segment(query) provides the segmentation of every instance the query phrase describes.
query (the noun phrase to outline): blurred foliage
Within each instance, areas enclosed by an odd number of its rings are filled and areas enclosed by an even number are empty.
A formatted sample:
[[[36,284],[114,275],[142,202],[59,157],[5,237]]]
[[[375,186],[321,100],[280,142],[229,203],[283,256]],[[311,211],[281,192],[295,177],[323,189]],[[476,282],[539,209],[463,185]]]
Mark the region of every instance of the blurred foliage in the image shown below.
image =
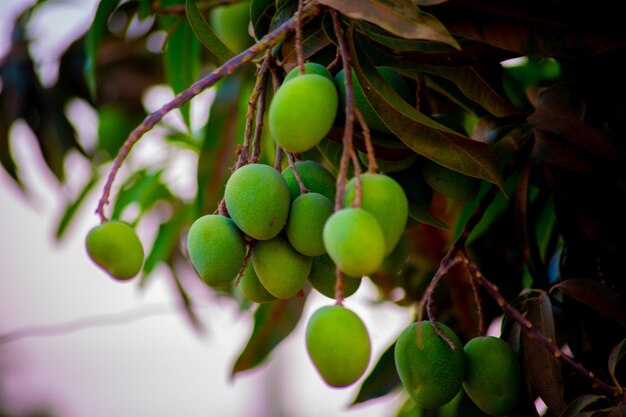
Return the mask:
[[[376,156],[389,167],[415,159],[409,168],[391,174],[403,185],[411,203],[411,218],[404,236],[402,261],[370,276],[382,301],[409,307],[419,300],[448,246],[494,186],[501,190],[469,237],[465,252],[525,316],[560,346],[567,345],[575,358],[602,380],[625,385],[624,342],[626,325],[624,263],[626,252],[626,85],[623,81],[626,39],[619,2],[449,0],[445,1],[323,0],[322,4],[339,9],[350,28],[355,74],[373,108],[392,133],[373,132]],[[73,174],[64,163],[70,153],[78,153],[93,166],[91,176],[70,200],[55,230],[60,240],[88,195],[94,194],[128,134],[146,116],[142,96],[152,85],[167,84],[177,93],[231,56],[209,26],[207,14],[218,1],[102,0],[88,32],[61,54],[57,83],[43,87],[28,51],[30,9],[16,20],[10,52],[0,60],[0,164],[26,193],[13,153],[11,127],[23,120],[33,132],[48,168],[62,184]],[[155,211],[161,219],[146,260],[142,281],[144,285],[161,263],[177,276],[189,268],[181,241],[194,218],[215,211],[235,157],[235,146],[242,141],[248,99],[255,79],[251,64],[218,83],[208,121],[197,131],[191,131],[189,107],[181,109],[187,130],[164,126],[171,151],[161,165],[138,170],[125,177],[113,202],[113,218],[125,217],[136,223]],[[518,353],[525,380],[523,402],[514,415],[535,416],[534,400],[539,396],[548,406],[547,416],[623,416],[624,404],[607,404],[581,377],[559,363],[530,338],[521,336],[519,326],[504,318],[503,335]],[[257,306],[252,336],[233,367],[233,374],[258,366],[299,322],[304,298]],[[465,342],[477,334],[476,305],[465,272],[454,268],[435,295],[439,319],[452,327]],[[479,197],[462,206],[427,188],[419,174],[419,164],[426,157],[458,172],[483,180]],[[306,59],[328,65],[336,56],[337,43],[328,14],[323,13],[303,27],[303,49]],[[294,15],[296,0],[251,0],[251,30],[257,40]],[[164,175],[164,167],[184,149],[198,155],[197,194],[192,200],[178,196]],[[355,404],[395,392],[400,384],[388,349],[364,380]],[[75,98],[88,103],[98,115],[97,142],[88,147],[82,142],[64,109]],[[336,169],[341,149],[343,118],[338,116],[335,127],[318,148],[303,155]],[[480,415],[466,398],[458,398],[445,410],[421,411],[409,399],[397,416]],[[380,65],[390,66],[404,76],[417,98],[417,107],[405,102],[373,68]],[[273,51],[286,72],[296,65],[293,38],[289,38]],[[481,291],[487,324],[502,314],[496,303]],[[261,159],[271,164],[275,146],[264,134]],[[180,280],[177,287],[193,324],[198,321]],[[250,307],[233,288],[219,290],[221,295],[237,298],[243,310]],[[138,20],[149,25],[138,37],[132,30]],[[356,132],[355,147],[365,153],[364,140]],[[160,51],[154,51],[154,39],[163,39]]]

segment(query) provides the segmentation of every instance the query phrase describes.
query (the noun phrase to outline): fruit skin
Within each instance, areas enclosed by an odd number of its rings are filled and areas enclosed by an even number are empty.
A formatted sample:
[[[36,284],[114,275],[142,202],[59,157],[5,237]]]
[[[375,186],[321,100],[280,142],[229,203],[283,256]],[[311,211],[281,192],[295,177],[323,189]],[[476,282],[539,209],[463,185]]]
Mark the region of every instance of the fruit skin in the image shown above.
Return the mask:
[[[308,279],[313,288],[328,298],[335,299],[336,271],[336,266],[330,257],[326,254],[313,258],[311,270]],[[362,277],[357,278],[346,276],[344,280],[344,299],[354,294],[361,285]]]
[[[374,272],[380,268],[385,254],[385,237],[379,223],[373,215],[361,208],[345,208],[332,214],[325,224],[323,232],[323,239],[327,252],[331,258],[347,275],[356,276],[367,275]]]
[[[499,338],[491,336],[477,337],[469,341],[464,348],[466,359],[466,371],[463,386],[467,394],[478,407],[486,413],[492,416],[505,416],[513,411],[517,403],[521,375],[515,353],[505,341]]]
[[[191,262],[202,280],[211,287],[219,287],[229,284],[237,275],[242,265],[246,255],[246,249],[243,235],[232,220],[222,215],[206,215],[197,219],[190,228],[187,237],[187,248]]]
[[[295,199],[291,205],[290,212],[286,227],[286,234],[291,245],[299,252],[304,255],[313,257],[322,255],[326,253],[322,235],[324,224],[333,212],[333,204],[329,199],[322,195],[317,193],[306,193]]]
[[[209,18],[211,26],[215,33],[230,50],[235,53],[239,53],[246,49],[255,42],[248,32],[248,28],[250,21],[250,1],[245,1],[232,4],[214,7],[211,12]]]
[[[302,288],[308,277],[312,263],[312,258],[303,255],[298,252],[291,246],[286,237],[281,234],[273,239],[265,241],[258,241],[255,246],[252,261],[255,270],[261,283],[267,290],[272,295],[277,298],[284,299],[289,299],[296,295]]]
[[[395,345],[395,363],[403,386],[410,396],[420,407],[430,409],[441,407],[453,399],[461,389],[465,370],[465,358],[461,343],[457,335],[450,329],[442,323],[437,323],[440,329],[454,342],[456,349],[452,350],[448,344],[436,334],[429,320],[410,324],[400,335]],[[421,328],[421,343],[418,347],[418,339],[417,328]]]
[[[357,108],[360,110],[367,124],[370,129],[389,133],[390,131],[382,121],[369,103],[357,79],[356,75],[353,70],[354,97]],[[409,93],[410,89],[405,81],[396,71],[389,67],[381,66],[376,68],[379,73],[404,100],[410,103],[414,100]],[[337,86],[342,106],[345,108],[345,72],[342,70],[335,75],[335,82]]]
[[[375,174],[367,173],[361,175],[362,202],[361,207],[375,216],[381,227],[385,236],[385,255],[391,253],[400,239],[405,228],[408,217],[408,200],[402,188],[395,180],[388,176],[381,174]],[[345,206],[350,206],[356,198],[356,178],[352,178],[347,184],[344,199]]]
[[[465,203],[474,199],[478,194],[480,187],[480,180],[476,178],[468,176],[453,170],[449,169],[430,160],[424,160],[421,166],[421,172],[424,179],[429,186],[434,190],[460,203]]]
[[[89,255],[94,262],[114,278],[121,280],[127,280],[138,274],[143,264],[144,256],[144,251],[142,245],[133,228],[125,222],[113,220],[102,223],[92,228],[89,232],[86,238],[86,248]]]
[[[239,287],[244,297],[253,302],[261,304],[271,302],[277,299],[267,291],[260,281],[256,273],[252,264],[249,263],[239,283]]]
[[[344,387],[352,384],[358,380],[365,372],[369,363],[371,348],[369,334],[364,324],[356,314],[343,306],[323,306],[311,316],[307,324],[306,333],[306,345],[308,353],[316,368],[326,383],[334,387]]]
[[[274,96],[270,104],[269,113],[269,123],[270,131],[279,146],[289,152],[304,152],[316,146],[330,130],[337,114],[338,102],[338,95],[334,83],[323,76],[316,74],[304,74],[284,83]]]
[[[305,70],[305,74],[315,74],[320,75],[328,79],[329,81],[334,82],[334,80],[330,72],[323,65],[316,63],[309,62],[304,64]],[[296,66],[286,75],[283,81],[283,84],[299,76],[300,72],[299,67]]]
[[[332,173],[322,165],[317,162],[309,160],[297,161],[295,164],[296,169],[308,191],[318,193],[323,195],[333,202],[335,200],[336,186],[336,180]],[[288,167],[283,170],[282,175],[288,184],[292,201],[296,199],[300,194],[300,189],[291,167]]]
[[[224,196],[228,212],[235,223],[244,233],[257,240],[268,240],[274,238],[283,228],[286,223],[289,212],[290,202],[289,188],[280,173],[268,165],[256,164],[251,164],[240,168],[231,175],[226,185]]]

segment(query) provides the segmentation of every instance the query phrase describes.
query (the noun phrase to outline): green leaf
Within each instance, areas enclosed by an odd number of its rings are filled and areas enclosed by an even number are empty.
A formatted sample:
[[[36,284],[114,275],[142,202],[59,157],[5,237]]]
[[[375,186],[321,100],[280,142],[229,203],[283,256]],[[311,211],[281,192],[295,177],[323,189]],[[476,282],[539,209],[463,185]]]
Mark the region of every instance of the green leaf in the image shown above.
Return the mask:
[[[93,21],[85,38],[85,57],[83,70],[89,92],[94,99],[97,91],[96,84],[96,63],[99,45],[102,37],[107,28],[108,20],[110,16],[117,7],[121,0],[103,0],[100,1]]]
[[[624,309],[624,301],[619,299],[619,295],[605,285],[592,279],[584,278],[569,278],[553,286],[550,291],[557,290],[582,303],[595,311],[599,314],[613,319],[617,322],[626,327],[626,312]]]
[[[191,206],[184,206],[175,209],[175,212],[169,220],[159,225],[158,231],[151,249],[144,262],[140,286],[145,285],[157,265],[161,262],[168,262],[171,258],[173,253],[178,246],[180,236],[184,227],[189,224],[189,220],[191,217]]]
[[[92,177],[90,179],[85,185],[77,197],[68,203],[62,216],[58,222],[55,233],[56,239],[61,239],[64,235],[69,225],[73,219],[77,211],[83,203],[90,192],[99,180],[99,176],[95,173],[92,173]]]
[[[131,204],[136,203],[140,208],[140,213],[138,218],[146,211],[150,208],[160,199],[166,199],[172,197],[171,193],[161,180],[162,170],[150,173],[145,170],[141,170],[134,173],[126,182],[118,194],[111,217],[114,219],[120,218],[123,210]]]
[[[262,363],[276,346],[284,340],[293,330],[300,319],[305,301],[305,297],[296,297],[288,300],[279,300],[266,304],[259,305],[254,315],[254,327],[249,340],[233,366],[231,376],[234,377],[237,373],[253,369]]]
[[[436,122],[416,110],[403,100],[382,77],[359,47],[355,55],[354,66],[359,82],[370,104],[381,119],[393,133],[409,147],[418,153],[446,167],[470,176],[484,179],[497,185],[502,191],[506,193],[497,158],[487,145],[471,140]]]
[[[354,405],[387,395],[400,385],[400,380],[395,365],[394,351],[395,347],[395,341],[381,356],[373,369],[363,382],[357,395],[352,404]]]
[[[138,11],[138,16],[140,20],[145,20],[148,16],[152,15],[152,1],[150,0],[139,0]]]
[[[357,30],[362,33],[370,39],[390,49],[395,52],[406,52],[417,51],[427,53],[439,53],[453,51],[454,49],[448,45],[436,42],[425,40],[406,39],[401,37],[394,36],[388,32],[383,30],[376,26],[364,21],[358,22]]]
[[[189,322],[196,332],[199,334],[203,333],[205,329],[204,325],[196,313],[194,309],[194,304],[192,298],[188,294],[174,268],[171,269],[175,283],[177,292],[181,300],[184,313]]]
[[[419,39],[442,42],[460,50],[460,45],[450,34],[442,23],[432,15],[421,11],[418,7],[409,0],[320,0],[321,3],[334,8],[351,18],[368,21],[377,25],[391,33],[406,39]]]
[[[257,39],[261,39],[269,30],[271,21],[275,10],[276,4],[275,0],[252,0],[250,5],[251,19],[254,33]]]
[[[200,44],[189,24],[188,19],[165,17],[161,19],[161,21],[170,34],[164,54],[164,63],[166,78],[168,83],[172,88],[176,94],[188,88],[196,79],[199,72],[200,64]],[[190,123],[189,102],[180,108],[180,110],[188,127]]]
[[[528,378],[531,384],[553,414],[560,414],[566,407],[563,395],[563,382],[561,374],[561,365],[559,361],[533,338],[524,331],[523,338],[524,362],[527,368]],[[556,337],[552,307],[549,297],[545,292],[540,291],[537,296],[530,300],[527,305],[526,317],[532,324],[535,329],[554,342]]]
[[[198,40],[210,51],[219,58],[224,61],[232,57],[233,53],[229,49],[219,38],[212,29],[200,10],[197,4],[197,0],[186,0],[186,12],[189,23]]]
[[[617,365],[622,358],[626,355],[626,339],[624,339],[619,343],[615,347],[611,352],[609,356],[608,365],[611,376],[616,386],[621,386],[619,381],[617,379],[615,374]]]
[[[599,402],[603,402],[607,400],[607,398],[603,396],[593,395],[584,395],[577,398],[568,405],[562,412],[559,417],[581,417],[581,415],[587,415],[583,411],[591,405]]]

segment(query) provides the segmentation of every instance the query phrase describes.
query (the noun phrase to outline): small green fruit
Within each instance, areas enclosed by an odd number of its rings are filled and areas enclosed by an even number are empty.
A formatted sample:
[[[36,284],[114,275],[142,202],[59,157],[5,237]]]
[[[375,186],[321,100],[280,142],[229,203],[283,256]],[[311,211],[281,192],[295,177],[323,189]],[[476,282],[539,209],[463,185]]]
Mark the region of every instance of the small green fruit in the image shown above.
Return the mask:
[[[114,278],[121,280],[126,280],[131,278],[138,274],[141,269],[144,257],[144,253],[142,245],[133,228],[129,225],[121,221],[113,220],[101,224],[91,229],[86,238],[86,248],[89,255],[93,261]]]
[[[297,252],[283,235],[279,235],[273,239],[265,241],[260,241],[256,243],[252,259],[252,263],[260,281],[270,294],[281,299],[289,299],[296,295],[304,285],[311,269],[312,259]]]
[[[304,152],[316,146],[330,130],[336,116],[338,104],[338,95],[334,84],[323,76],[316,74],[304,74],[284,83],[274,96],[271,102],[269,110],[269,120],[270,132],[280,147],[289,152]]]
[[[267,165],[257,164],[251,164],[240,168],[232,174],[226,185],[224,196],[228,212],[235,223],[244,233],[257,240],[268,240],[276,236],[283,228],[286,223],[289,211],[290,201],[289,189],[284,179],[277,170]]]
[[[309,192],[319,193],[323,195],[333,202],[335,200],[336,180],[332,173],[319,163],[311,160],[295,162],[295,167],[303,183]],[[289,166],[283,170],[282,175],[288,184],[292,201],[296,199],[300,194],[300,189],[292,169]]]
[[[331,258],[347,275],[356,276],[367,275],[374,272],[380,268],[385,254],[385,237],[379,223],[374,216],[364,209],[356,208],[345,208],[334,213],[328,218],[323,231],[323,239],[327,252]]]
[[[330,257],[326,254],[313,258],[311,270],[308,279],[313,288],[328,298],[335,299],[336,271],[336,266]],[[354,294],[361,285],[362,277],[355,278],[346,276],[344,280],[344,299]]]
[[[309,62],[304,64],[305,70],[305,74],[315,74],[320,75],[328,79],[329,81],[334,82],[334,80],[330,72],[323,65],[316,63]],[[286,76],[283,81],[283,84],[299,76],[300,74],[299,66],[295,66]]]
[[[353,384],[363,375],[367,368],[369,361],[371,349],[370,340],[366,327],[355,313],[341,306],[327,306],[319,309],[309,319],[306,330],[306,344],[308,353],[316,368],[327,384],[334,387],[343,387]]]
[[[319,256],[326,253],[322,236],[324,224],[333,212],[333,204],[329,199],[322,195],[317,193],[307,193],[300,196],[294,200],[291,206],[290,213],[286,228],[286,234],[292,246],[300,253],[307,256]]]
[[[252,264],[249,263],[239,283],[239,287],[243,295],[249,300],[256,303],[268,303],[277,299],[267,291],[260,281],[256,273]]]
[[[246,49],[254,43],[253,38],[249,35],[248,30],[250,19],[250,1],[237,2],[237,3],[214,7],[211,11],[209,19],[212,28],[216,34],[229,49],[235,53],[239,53]]]
[[[520,381],[520,372],[515,354],[509,345],[501,339],[492,336],[474,338],[467,343],[464,349],[466,360],[466,371],[463,386],[466,392],[475,404],[486,413],[492,416],[505,416],[513,411],[517,403]]]
[[[361,175],[362,202],[361,207],[370,213],[376,218],[384,233],[385,237],[385,255],[390,253],[394,249],[403,233],[408,217],[408,200],[402,188],[395,180],[388,176],[381,174],[373,174],[367,173]],[[356,178],[352,178],[347,184],[344,199],[345,206],[350,206],[356,198]]]
[[[206,215],[197,219],[190,228],[187,237],[187,248],[191,262],[202,280],[209,286],[216,287],[227,285],[236,277],[243,263],[246,253],[245,243],[241,232],[232,220],[224,216],[218,215]]]
[[[449,339],[453,341],[456,347],[453,351],[446,341],[438,336],[429,321],[422,321],[410,325],[403,331],[396,342],[395,352],[395,362],[401,382],[411,398],[422,408],[432,409],[440,407],[452,400],[461,389],[465,370],[465,359],[461,343],[457,335],[445,325],[437,322],[438,326]],[[418,340],[417,328],[421,329],[421,336]]]
[[[368,101],[353,71],[354,98],[357,107],[361,112],[367,124],[370,129],[389,133],[390,131],[382,121]],[[410,103],[413,99],[410,94],[410,89],[402,77],[396,71],[389,67],[382,66],[377,68],[379,73],[404,100]],[[346,96],[345,95],[345,73],[342,69],[335,77],[335,82],[337,86],[342,105],[345,109]]]
[[[470,177],[456,171],[449,169],[430,160],[426,160],[422,162],[421,170],[422,176],[428,185],[434,190],[460,203],[465,203],[474,199],[478,194],[480,187],[480,181],[478,178]]]

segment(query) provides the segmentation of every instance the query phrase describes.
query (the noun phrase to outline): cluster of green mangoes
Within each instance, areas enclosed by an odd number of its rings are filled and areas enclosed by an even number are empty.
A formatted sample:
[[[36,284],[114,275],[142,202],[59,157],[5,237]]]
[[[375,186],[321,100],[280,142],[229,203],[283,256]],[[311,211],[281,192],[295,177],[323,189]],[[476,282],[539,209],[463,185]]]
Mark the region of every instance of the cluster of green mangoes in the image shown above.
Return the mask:
[[[395,347],[395,361],[400,379],[406,391],[419,407],[427,409],[439,408],[450,402],[463,389],[474,403],[485,413],[492,416],[504,416],[513,411],[517,402],[521,376],[515,353],[505,341],[497,337],[487,336],[473,338],[460,350],[461,343],[457,335],[449,328],[441,323],[437,323],[438,328],[458,347],[453,350],[448,343],[436,333],[429,321],[421,321],[410,325],[400,334]]]

